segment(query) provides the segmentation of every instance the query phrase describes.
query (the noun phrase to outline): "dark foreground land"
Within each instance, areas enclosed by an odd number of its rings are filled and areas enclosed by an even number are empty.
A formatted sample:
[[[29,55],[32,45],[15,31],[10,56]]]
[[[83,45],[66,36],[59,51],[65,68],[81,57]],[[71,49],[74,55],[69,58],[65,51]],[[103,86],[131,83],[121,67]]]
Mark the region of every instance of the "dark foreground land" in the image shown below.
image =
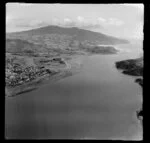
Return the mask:
[[[143,77],[142,79],[143,73],[143,57],[140,58],[136,59],[131,59],[122,61],[116,62],[116,66],[118,70],[119,69],[123,70],[122,73],[133,76],[138,76],[141,78],[138,78],[134,81],[140,84],[142,87],[143,85]]]
[[[135,59],[131,59],[122,61],[116,62],[116,67],[119,69],[123,70],[122,73],[133,76],[137,76],[140,77],[136,79],[135,82],[137,82],[142,88],[143,86],[143,57]],[[143,109],[139,109],[141,110],[137,111],[137,115],[138,119],[142,119],[143,115]]]

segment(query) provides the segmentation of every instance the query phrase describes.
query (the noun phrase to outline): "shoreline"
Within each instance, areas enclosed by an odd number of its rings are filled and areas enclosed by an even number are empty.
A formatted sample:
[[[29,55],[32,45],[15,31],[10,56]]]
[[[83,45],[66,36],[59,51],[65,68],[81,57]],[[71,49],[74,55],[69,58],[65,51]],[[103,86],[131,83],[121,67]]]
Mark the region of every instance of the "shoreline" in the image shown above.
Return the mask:
[[[66,67],[63,69],[59,69],[55,74],[51,75],[47,74],[37,78],[29,82],[25,83],[21,85],[17,85],[16,87],[9,87],[5,86],[5,96],[8,97],[12,97],[28,92],[38,89],[40,86],[44,86],[46,83],[47,82],[55,82],[59,80],[72,75],[73,74],[72,67],[73,63],[69,62],[64,61],[66,62],[65,63]]]
[[[139,84],[142,89],[143,89],[143,57],[140,58],[132,59],[120,61],[115,63],[116,64],[116,68],[122,71],[122,75],[123,74],[131,76],[136,77],[136,80],[135,78],[134,82]],[[139,119],[143,127],[143,109],[142,107],[136,111],[136,114],[138,121]]]
[[[46,75],[44,75],[40,77],[23,84],[14,86],[15,87],[5,87],[5,95],[8,97],[14,96],[20,94],[27,92],[29,92],[38,88],[39,87],[38,84],[42,83],[48,80],[49,81],[56,81],[56,80],[64,78],[64,77],[72,75],[79,71],[80,67],[81,69],[82,64],[77,62],[76,59],[77,58],[81,56],[86,56],[95,55],[97,54],[95,53],[91,53],[83,51],[78,52],[74,55],[67,55],[59,56],[60,59],[62,59],[65,65],[65,67],[61,68],[60,69],[60,65],[57,65],[57,67],[53,66],[55,67],[48,66],[49,71],[52,67],[53,71],[55,68],[57,69],[55,74],[53,75],[49,75],[51,74],[44,76]],[[106,53],[101,52],[100,54],[98,51],[97,55],[98,54],[106,55]],[[54,57],[52,59],[58,58],[58,56]],[[110,45],[104,45],[107,47]],[[113,54],[108,52],[107,54],[111,54]],[[112,45],[113,47],[115,46],[113,45]],[[101,46],[103,46],[102,44]],[[58,72],[60,73],[57,73]]]
[[[4,90],[8,93],[4,93],[6,94],[6,97],[11,97],[15,96],[28,92],[38,89],[39,87],[45,85],[46,83],[46,81],[52,81],[50,82],[55,81],[56,81],[66,76],[67,76],[68,73],[66,72],[67,73],[63,72],[62,72],[60,73],[56,73],[55,75],[49,76],[49,75],[38,78],[40,79],[35,79],[35,80],[28,83],[26,83],[22,85],[17,86],[12,88],[5,87],[6,89]]]

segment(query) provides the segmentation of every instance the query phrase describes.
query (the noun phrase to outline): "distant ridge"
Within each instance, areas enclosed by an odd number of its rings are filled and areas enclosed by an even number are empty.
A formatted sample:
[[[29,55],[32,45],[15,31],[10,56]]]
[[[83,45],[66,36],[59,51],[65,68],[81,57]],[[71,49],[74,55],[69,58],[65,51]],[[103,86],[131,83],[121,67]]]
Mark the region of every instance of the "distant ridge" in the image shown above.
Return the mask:
[[[68,28],[56,26],[50,25],[52,26],[47,26],[30,30],[18,32],[7,33],[6,36],[21,35],[27,34],[28,35],[38,35],[53,34],[66,35],[73,36],[75,40],[80,41],[88,41],[97,44],[106,44],[104,45],[110,44],[114,45],[115,44],[122,44],[129,43],[129,41],[124,39],[117,38],[112,36],[110,36],[100,33],[87,30],[82,29],[75,27]]]

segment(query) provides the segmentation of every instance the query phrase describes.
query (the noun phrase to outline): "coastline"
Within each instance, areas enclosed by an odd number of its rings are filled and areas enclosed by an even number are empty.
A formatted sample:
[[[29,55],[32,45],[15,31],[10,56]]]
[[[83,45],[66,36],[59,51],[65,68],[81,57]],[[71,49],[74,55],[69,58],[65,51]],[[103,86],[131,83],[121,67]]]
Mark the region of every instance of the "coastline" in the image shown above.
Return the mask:
[[[135,110],[133,111],[134,112],[134,118],[136,121],[139,127],[143,128],[141,126],[140,121],[137,119],[137,116],[136,116],[136,110],[138,110],[141,105],[140,104],[138,108],[135,108]],[[74,62],[74,59],[76,56],[74,56],[72,57],[72,56],[70,56],[70,60],[68,56],[68,61],[66,60],[66,62],[68,62],[68,63],[72,61]],[[23,98],[26,98],[26,96],[28,93],[23,95]],[[31,95],[34,94],[34,91],[31,93]],[[60,77],[60,79],[64,80],[62,79],[63,77]],[[51,82],[51,79],[48,81]],[[16,99],[14,99],[15,100],[17,99],[17,96],[16,96]],[[22,95],[19,98],[22,98],[22,97],[21,97]],[[39,98],[35,96],[36,98]],[[141,136],[142,134],[140,134]],[[70,67],[73,68],[73,67]],[[137,85],[138,88],[138,85]],[[40,97],[43,98],[43,97]],[[29,94],[30,95],[30,93]],[[29,98],[30,99],[30,97]],[[85,55],[84,55],[85,56]],[[115,56],[115,55],[114,56]],[[66,58],[67,59],[67,58]],[[113,62],[114,63],[114,62]],[[55,80],[55,79],[54,79]],[[52,83],[53,84],[53,83]],[[44,86],[44,85],[43,85]],[[31,97],[32,98],[32,97]],[[9,100],[9,99],[8,99]],[[113,111],[112,111],[113,112]],[[100,114],[100,113],[99,113]],[[142,131],[141,131],[142,132]]]
[[[143,57],[140,57],[140,58],[125,60],[117,62],[116,63],[116,68],[123,71],[122,72],[122,73],[127,75],[137,77],[134,81],[134,82],[139,84],[142,90],[143,88]],[[139,119],[143,127],[143,109],[142,107],[136,111],[136,114],[138,121]]]
[[[74,74],[78,72],[79,72],[80,68],[81,68],[82,64],[75,60],[79,57],[92,55],[97,54],[112,54],[111,52],[111,48],[114,48],[116,53],[113,53],[114,54],[117,54],[118,50],[115,49],[113,44],[110,48],[110,50],[109,52],[109,49],[106,53],[102,51],[97,53],[89,52],[83,50],[79,51],[74,55],[61,55],[58,57],[59,56],[51,58],[53,59],[57,59],[57,58],[64,62],[65,67],[61,68],[61,64],[55,65],[54,67],[50,65],[46,66],[45,66],[44,62],[42,66],[40,63],[40,67],[41,66],[47,67],[50,71],[52,69],[57,72],[53,75],[49,74],[45,76],[46,75],[37,78],[26,83],[12,87],[5,87],[5,94],[8,98],[9,97],[21,94],[27,92],[29,92],[38,88],[39,86],[40,85],[47,81],[53,82],[63,78]],[[104,45],[107,47],[110,45]],[[103,46],[102,44],[101,46]],[[39,58],[40,60],[40,57]]]
[[[35,90],[41,86],[44,86],[48,81],[48,83],[55,82],[66,77],[73,75],[75,72],[73,74],[72,66],[75,65],[74,67],[77,68],[78,65],[76,63],[76,65],[72,62],[66,62],[65,60],[65,65],[67,66],[63,69],[58,70],[55,74],[51,75],[46,74],[46,75],[39,77],[27,83],[25,83],[21,85],[19,85],[15,87],[5,87],[5,96],[7,97],[11,97],[15,96],[28,92]]]

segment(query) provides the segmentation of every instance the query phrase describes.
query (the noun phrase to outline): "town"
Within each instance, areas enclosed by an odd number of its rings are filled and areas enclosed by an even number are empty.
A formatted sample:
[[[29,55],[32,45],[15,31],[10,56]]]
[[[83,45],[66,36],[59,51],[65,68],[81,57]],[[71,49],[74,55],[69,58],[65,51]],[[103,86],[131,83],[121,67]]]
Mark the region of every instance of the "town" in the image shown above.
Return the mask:
[[[48,75],[52,75],[56,73],[56,71],[53,71],[44,67],[45,66],[30,66],[24,67],[19,64],[14,62],[13,59],[9,59],[9,57],[6,61],[6,75],[5,79],[6,83],[6,86],[12,87],[20,85],[33,80],[40,76]]]

